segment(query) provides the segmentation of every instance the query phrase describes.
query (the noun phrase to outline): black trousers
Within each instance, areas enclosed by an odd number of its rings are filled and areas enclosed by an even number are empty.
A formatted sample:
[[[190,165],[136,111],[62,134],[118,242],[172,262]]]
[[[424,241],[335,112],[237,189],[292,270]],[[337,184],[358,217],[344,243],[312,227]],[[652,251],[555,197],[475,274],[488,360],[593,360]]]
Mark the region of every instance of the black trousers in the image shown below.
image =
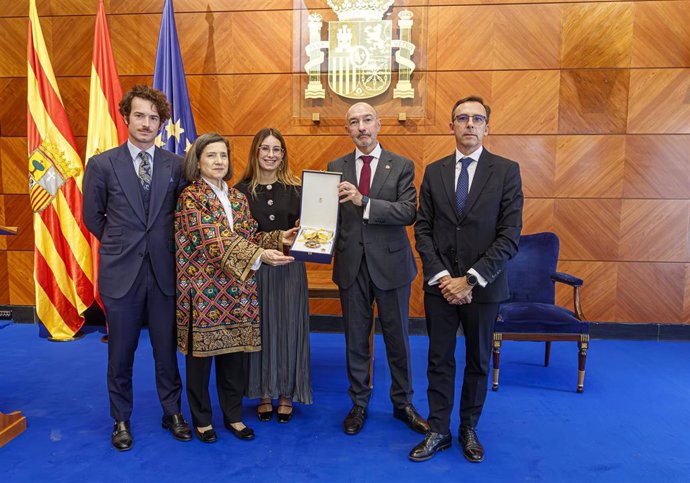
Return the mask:
[[[107,378],[111,416],[117,421],[129,421],[133,406],[132,383],[133,361],[144,321],[148,322],[149,336],[154,356],[157,393],[165,415],[172,415],[180,412],[180,400],[182,385],[177,363],[177,350],[174,297],[165,295],[160,289],[152,269],[150,261],[147,256],[131,288],[125,296],[116,299],[102,295],[106,315],[108,322],[108,359]]]
[[[243,352],[225,354],[207,357],[195,357],[189,354],[186,357],[186,390],[192,416],[193,425],[197,427],[204,427],[212,424],[212,411],[209,390],[209,383],[212,363],[215,358],[216,374],[216,382],[219,401],[225,423],[235,423],[241,421],[242,413],[242,398],[244,394],[247,380],[247,354]]]
[[[368,271],[365,258],[363,259],[355,283],[346,289],[340,288],[339,292],[343,314],[346,343],[347,369],[350,385],[348,392],[353,403],[367,408],[371,394],[369,369],[371,357],[369,340],[373,319],[373,303],[376,301],[391,377],[390,397],[395,408],[401,409],[412,400],[413,391],[409,350],[408,327],[408,312],[410,293],[409,284],[397,289],[383,290],[375,286]]]
[[[458,326],[462,324],[465,340],[466,356],[460,404],[460,418],[462,426],[476,427],[480,418],[487,392],[493,329],[498,310],[498,304],[485,304],[473,303],[458,306],[447,303],[442,296],[425,293],[424,298],[429,345],[427,376],[428,380],[429,424],[432,431],[446,435],[450,430],[450,421],[454,403],[454,393],[456,369],[455,354]]]

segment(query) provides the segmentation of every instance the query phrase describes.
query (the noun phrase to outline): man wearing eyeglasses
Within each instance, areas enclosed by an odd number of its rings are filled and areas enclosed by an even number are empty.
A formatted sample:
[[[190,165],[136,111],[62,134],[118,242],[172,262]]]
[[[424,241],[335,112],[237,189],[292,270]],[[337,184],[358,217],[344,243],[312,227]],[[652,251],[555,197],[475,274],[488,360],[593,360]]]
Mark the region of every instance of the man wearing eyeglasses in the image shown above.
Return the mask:
[[[349,390],[352,406],[344,421],[344,432],[349,435],[357,434],[363,427],[371,394],[370,366],[371,358],[369,338],[373,322],[373,305],[376,301],[391,374],[390,396],[393,403],[393,416],[405,422],[413,430],[423,434],[429,429],[427,423],[418,413],[412,403],[413,392],[410,366],[408,332],[408,311],[411,282],[418,273],[406,230],[415,220],[416,202],[416,190],[414,184],[414,166],[412,161],[382,148],[377,139],[381,121],[375,109],[367,103],[356,103],[347,111],[345,128],[355,144],[355,150],[329,163],[328,170],[342,172],[343,180],[338,187],[341,204],[332,281],[338,284],[345,328]]]
[[[491,153],[483,147],[483,140],[489,131],[490,108],[481,98],[473,96],[459,100],[452,108],[450,128],[455,137],[456,149],[454,153],[427,166],[422,183],[415,232],[416,246],[422,261],[424,276],[424,300],[429,340],[428,366],[427,371],[430,433],[408,455],[412,461],[424,461],[452,445],[450,422],[454,399],[456,334],[459,324],[464,329],[466,358],[460,404],[459,442],[467,461],[479,463],[484,460],[484,450],[475,431],[486,398],[493,328],[500,302],[509,297],[507,278],[503,270],[507,261],[516,254],[522,225],[523,197],[518,163]]]

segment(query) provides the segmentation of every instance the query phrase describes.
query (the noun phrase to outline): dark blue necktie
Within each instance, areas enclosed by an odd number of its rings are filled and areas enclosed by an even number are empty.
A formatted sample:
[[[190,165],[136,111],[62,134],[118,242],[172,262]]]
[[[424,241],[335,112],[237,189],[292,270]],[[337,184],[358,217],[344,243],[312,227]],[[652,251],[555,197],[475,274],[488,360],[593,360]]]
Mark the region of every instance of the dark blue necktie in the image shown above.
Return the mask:
[[[462,216],[466,201],[468,196],[469,186],[469,179],[468,166],[473,160],[472,158],[467,157],[460,159],[461,165],[461,170],[458,177],[455,195],[456,195],[456,208],[458,216]]]

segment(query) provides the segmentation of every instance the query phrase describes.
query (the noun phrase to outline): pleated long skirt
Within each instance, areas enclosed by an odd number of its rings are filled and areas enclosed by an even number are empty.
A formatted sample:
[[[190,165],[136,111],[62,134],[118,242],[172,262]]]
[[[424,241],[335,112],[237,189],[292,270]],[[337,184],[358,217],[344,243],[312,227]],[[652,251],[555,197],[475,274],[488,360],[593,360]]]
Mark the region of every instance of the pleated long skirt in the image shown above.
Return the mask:
[[[262,351],[249,354],[249,378],[246,395],[251,398],[269,398],[274,399],[283,396],[291,397],[297,403],[312,404],[309,338],[309,313],[307,280],[305,264],[301,262],[294,262],[286,265],[274,267],[263,263],[256,275],[261,316]]]

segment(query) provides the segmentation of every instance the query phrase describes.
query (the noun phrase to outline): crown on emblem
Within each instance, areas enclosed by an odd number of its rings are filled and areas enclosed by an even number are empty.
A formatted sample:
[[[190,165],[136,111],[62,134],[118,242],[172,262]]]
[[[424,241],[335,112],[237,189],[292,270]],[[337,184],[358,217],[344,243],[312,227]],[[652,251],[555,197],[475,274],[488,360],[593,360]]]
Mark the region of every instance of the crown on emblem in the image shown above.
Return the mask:
[[[328,4],[338,17],[339,21],[375,21],[382,20],[385,13],[395,1],[393,0],[327,0]]]

